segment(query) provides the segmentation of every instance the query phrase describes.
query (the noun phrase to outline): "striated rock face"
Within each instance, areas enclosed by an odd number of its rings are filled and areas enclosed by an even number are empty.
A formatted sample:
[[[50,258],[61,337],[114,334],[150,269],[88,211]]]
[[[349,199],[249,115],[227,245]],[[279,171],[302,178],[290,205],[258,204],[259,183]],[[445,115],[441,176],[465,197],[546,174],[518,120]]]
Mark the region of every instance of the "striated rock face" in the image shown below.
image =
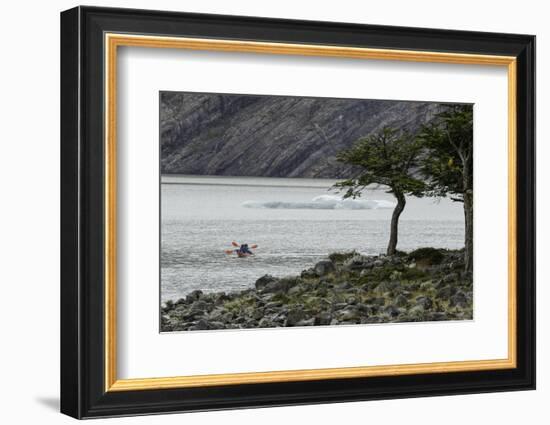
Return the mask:
[[[338,151],[350,147],[359,139],[380,130],[385,126],[415,131],[444,108],[444,104],[420,102],[291,97],[281,96],[229,95],[169,92],[161,92],[160,99],[161,168],[163,174],[181,174],[278,177],[342,178],[349,177],[351,170],[334,159]]]

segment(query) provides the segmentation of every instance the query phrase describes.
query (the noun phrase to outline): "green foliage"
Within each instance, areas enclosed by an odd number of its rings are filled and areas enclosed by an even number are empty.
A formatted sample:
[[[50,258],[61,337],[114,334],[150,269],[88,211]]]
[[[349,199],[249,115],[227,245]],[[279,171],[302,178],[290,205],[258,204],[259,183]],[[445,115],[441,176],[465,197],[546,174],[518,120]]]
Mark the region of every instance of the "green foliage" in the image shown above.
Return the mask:
[[[464,193],[473,189],[473,105],[453,105],[443,112],[437,115],[435,120],[423,127],[416,139],[429,150],[421,162],[423,173],[428,181],[426,193],[429,196],[445,197],[449,194],[454,201],[463,201]]]
[[[372,135],[360,140],[351,148],[340,152],[337,156],[338,161],[355,166],[360,170],[357,177],[338,182],[334,187],[341,190],[345,190],[344,198],[355,198],[360,196],[362,191],[369,185],[374,184],[389,186],[389,192],[398,195],[407,195],[422,196],[425,186],[423,181],[413,176],[412,171],[419,165],[418,158],[422,148],[422,142],[405,132],[399,132],[386,126],[380,133]]]
[[[420,248],[413,251],[408,256],[418,262],[419,261],[424,261],[432,265],[441,264],[445,257],[442,251],[438,249],[432,248]]]
[[[405,281],[409,281],[421,279],[426,277],[428,274],[422,270],[417,268],[410,268],[406,267],[402,272],[401,279]]]

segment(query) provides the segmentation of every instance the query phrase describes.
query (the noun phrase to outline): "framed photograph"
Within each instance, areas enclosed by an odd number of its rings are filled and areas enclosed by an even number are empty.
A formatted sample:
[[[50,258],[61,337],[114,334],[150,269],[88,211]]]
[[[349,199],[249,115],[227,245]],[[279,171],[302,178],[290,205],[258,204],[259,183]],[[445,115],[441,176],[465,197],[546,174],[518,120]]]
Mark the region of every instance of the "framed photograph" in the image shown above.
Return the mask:
[[[535,269],[534,36],[121,9],[78,7],[61,13],[61,192],[62,196],[61,357],[61,412],[80,418],[535,389]]]

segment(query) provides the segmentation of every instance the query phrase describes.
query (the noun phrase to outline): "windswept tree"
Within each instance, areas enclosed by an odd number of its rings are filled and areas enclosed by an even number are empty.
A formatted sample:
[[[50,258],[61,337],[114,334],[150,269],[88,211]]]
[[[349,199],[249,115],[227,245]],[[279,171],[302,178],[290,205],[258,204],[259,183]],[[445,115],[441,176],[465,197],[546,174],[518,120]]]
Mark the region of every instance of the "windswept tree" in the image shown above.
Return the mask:
[[[451,200],[463,203],[465,222],[465,249],[464,258],[466,271],[473,271],[473,109],[471,105],[454,105],[449,107],[443,112],[437,115],[434,121],[424,127],[417,139],[427,148],[427,153],[422,162],[422,169],[427,179],[427,195],[441,197],[449,196]]]
[[[340,152],[337,156],[337,160],[350,165],[359,170],[356,177],[335,183],[334,188],[345,191],[344,198],[358,198],[366,187],[373,184],[383,185],[389,188],[388,193],[392,193],[395,197],[397,202],[392,215],[391,223],[390,238],[387,249],[387,255],[395,254],[398,241],[398,226],[399,218],[405,207],[407,195],[422,197],[425,187],[423,180],[416,177],[414,172],[419,166],[418,158],[422,150],[422,146],[419,140],[406,132],[400,132],[387,127],[380,132],[360,140],[351,148]]]

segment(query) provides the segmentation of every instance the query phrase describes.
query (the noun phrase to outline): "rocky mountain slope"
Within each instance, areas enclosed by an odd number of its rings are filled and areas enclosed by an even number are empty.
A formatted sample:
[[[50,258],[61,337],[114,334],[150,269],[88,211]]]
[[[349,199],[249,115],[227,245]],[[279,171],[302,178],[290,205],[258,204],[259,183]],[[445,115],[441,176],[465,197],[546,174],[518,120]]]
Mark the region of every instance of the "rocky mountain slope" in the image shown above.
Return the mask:
[[[351,170],[334,159],[338,151],[352,146],[355,141],[387,126],[414,131],[434,117],[444,106],[438,103],[275,96],[229,95],[173,92],[162,92],[160,98],[161,169],[163,174],[179,174],[280,177],[337,178],[349,177]]]

